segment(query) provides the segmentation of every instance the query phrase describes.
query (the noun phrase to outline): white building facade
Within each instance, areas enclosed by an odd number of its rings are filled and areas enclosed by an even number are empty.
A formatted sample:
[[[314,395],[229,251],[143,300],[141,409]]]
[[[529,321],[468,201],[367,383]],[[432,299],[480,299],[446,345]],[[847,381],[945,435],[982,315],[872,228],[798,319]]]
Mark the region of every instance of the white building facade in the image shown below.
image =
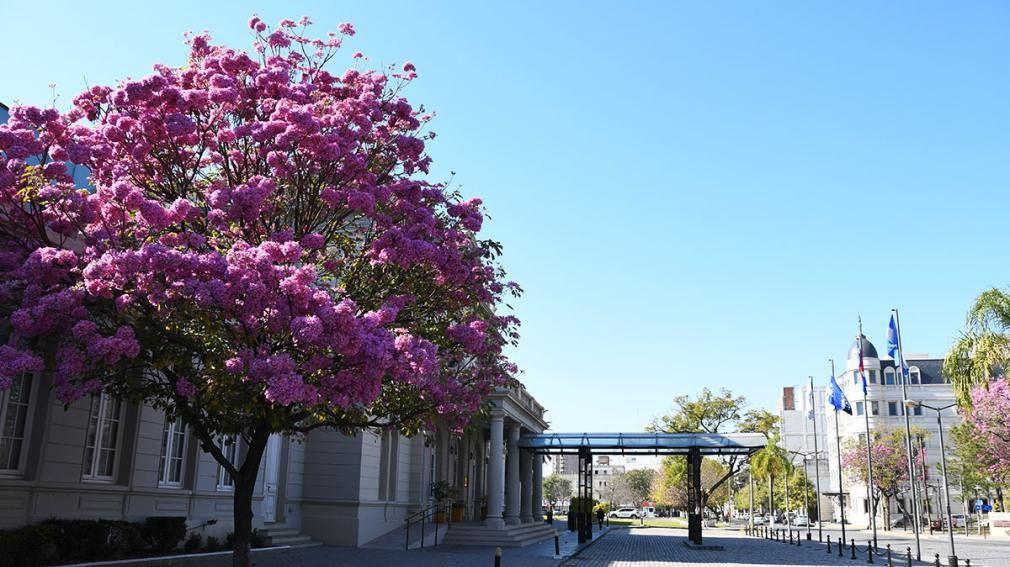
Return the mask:
[[[459,435],[441,427],[410,438],[393,433],[360,432],[352,436],[320,428],[303,437],[273,436],[263,459],[254,496],[254,525],[273,543],[297,543],[313,540],[335,545],[360,546],[388,535],[402,547],[404,518],[433,504],[431,483],[445,480],[455,494],[451,520],[462,526],[468,523],[502,531],[500,544],[509,545],[508,527],[541,523],[540,460],[516,447],[520,435],[542,432],[547,426],[543,409],[521,385],[499,389],[490,398],[491,416]],[[51,377],[22,376],[0,398],[0,529],[19,527],[54,517],[138,521],[154,516],[185,516],[189,530],[219,537],[232,530],[233,482],[213,458],[202,450],[189,427],[179,421],[168,421],[160,410],[102,395],[84,398],[64,408],[51,387]],[[221,439],[224,453],[238,460],[245,449],[240,441]]]
[[[788,386],[783,388],[782,396],[779,402],[779,414],[781,431],[780,442],[796,468],[805,472],[811,485],[817,487],[818,477],[822,493],[831,492],[838,479],[832,485],[828,454],[828,437],[827,418],[829,406],[826,401],[827,388],[814,386],[812,389],[809,381],[801,386]],[[818,509],[821,521],[831,521],[832,499],[822,495]]]
[[[903,403],[902,376],[891,358],[880,358],[874,345],[862,335],[863,364],[868,384],[865,403],[859,372],[859,351],[855,342],[850,347],[844,369],[835,378],[852,405],[853,416],[839,411],[836,430],[832,408],[828,405],[829,459],[831,491],[838,493],[838,451],[835,434],[840,438],[843,454],[847,444],[866,437],[866,418],[871,432],[904,431],[904,411],[908,412],[910,427],[927,432],[921,440],[913,434],[913,443],[920,444],[925,454],[925,484],[918,482],[916,487],[920,514],[937,518],[941,509],[942,480],[939,470],[941,455],[936,411],[922,408],[907,409]],[[955,397],[951,386],[942,375],[942,360],[922,355],[907,354],[905,359],[909,369],[909,383],[905,386],[907,398],[936,407],[941,407],[954,403]],[[845,496],[845,516],[849,522],[858,526],[868,526],[870,522],[870,503],[868,499],[865,479],[854,478],[843,470],[843,492]],[[948,452],[952,446],[951,428],[962,422],[956,406],[944,410],[941,415]],[[900,514],[897,500],[901,499],[903,508],[911,512],[911,490],[907,489],[890,503],[892,520]],[[964,508],[959,486],[950,486],[953,513],[962,512]],[[884,503],[876,508],[878,530],[884,527]],[[837,521],[841,515],[836,508],[834,516]],[[825,400],[828,394],[822,393],[821,399]],[[916,477],[923,473],[917,468]]]

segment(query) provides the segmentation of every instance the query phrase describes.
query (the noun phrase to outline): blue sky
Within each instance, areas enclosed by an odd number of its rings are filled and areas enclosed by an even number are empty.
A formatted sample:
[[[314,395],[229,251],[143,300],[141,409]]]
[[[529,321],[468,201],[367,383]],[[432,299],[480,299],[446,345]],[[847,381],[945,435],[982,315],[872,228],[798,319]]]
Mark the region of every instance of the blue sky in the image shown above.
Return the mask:
[[[942,355],[959,333],[969,302],[985,287],[1010,285],[1005,233],[1010,158],[1010,5],[1001,2],[695,3],[501,2],[497,3],[337,2],[149,3],[47,4],[44,17],[35,3],[4,1],[0,29],[7,53],[0,65],[0,101],[44,104],[51,100],[49,84],[56,83],[61,108],[85,86],[145,75],[154,62],[183,63],[182,31],[210,29],[217,40],[246,47],[250,41],[245,22],[254,11],[270,22],[309,14],[321,33],[350,20],[358,31],[334,66],[341,69],[359,49],[376,64],[413,60],[421,74],[408,96],[439,112],[432,152],[438,177],[454,170],[465,194],[483,197],[491,212],[490,234],[504,242],[509,270],[528,292],[516,306],[524,322],[523,345],[514,353],[529,388],[547,408],[555,430],[637,430],[670,407],[671,397],[708,387],[728,386],[757,406],[774,409],[782,385],[801,383],[808,374],[826,381],[829,357],[843,359],[861,313],[869,338],[882,347],[890,307],[901,308],[906,350]]]

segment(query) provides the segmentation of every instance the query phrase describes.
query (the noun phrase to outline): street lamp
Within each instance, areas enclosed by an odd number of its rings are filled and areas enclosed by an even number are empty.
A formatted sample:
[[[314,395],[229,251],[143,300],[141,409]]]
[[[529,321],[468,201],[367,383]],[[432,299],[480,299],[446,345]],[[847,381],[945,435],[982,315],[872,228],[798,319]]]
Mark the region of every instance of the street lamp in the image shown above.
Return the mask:
[[[811,527],[809,513],[810,510],[808,498],[808,485],[809,483],[807,471],[807,461],[812,455],[816,467],[817,463],[817,456],[816,452],[789,451],[788,452],[803,457],[804,492],[804,513],[807,519],[807,540],[811,540]],[[819,535],[821,528],[819,518],[819,501],[817,499],[818,509],[818,519]],[[815,473],[819,476],[819,469],[815,469]],[[819,499],[819,493],[815,497]]]
[[[931,406],[915,400],[905,399],[903,404],[908,408],[913,409],[917,407],[934,410],[936,412],[940,446],[941,452],[941,466],[943,481],[944,494],[946,502],[946,512],[948,523],[948,530],[950,541],[950,555],[948,558],[948,565],[951,567],[957,567],[958,561],[955,551],[953,533],[954,527],[951,510],[949,488],[946,468],[945,449],[942,424],[942,411],[955,406],[956,404],[950,404],[940,407]]]

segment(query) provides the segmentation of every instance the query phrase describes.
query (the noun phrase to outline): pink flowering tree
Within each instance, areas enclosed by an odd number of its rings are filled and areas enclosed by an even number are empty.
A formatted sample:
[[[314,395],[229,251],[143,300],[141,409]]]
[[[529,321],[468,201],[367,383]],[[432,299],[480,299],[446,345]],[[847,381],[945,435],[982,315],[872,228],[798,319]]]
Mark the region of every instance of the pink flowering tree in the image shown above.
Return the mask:
[[[871,447],[873,471],[873,489],[874,499],[873,514],[877,513],[879,504],[884,503],[884,525],[886,530],[890,523],[890,499],[896,497],[910,487],[907,462],[907,450],[904,431],[896,430],[882,433],[874,432]],[[842,454],[842,467],[848,479],[865,485],[867,480],[867,453],[865,440],[861,439],[848,444]],[[916,443],[913,443],[913,457],[916,461],[917,481],[922,482],[923,458]],[[905,511],[902,499],[897,498],[899,510],[907,517],[913,516],[910,512]],[[925,431],[915,428],[912,432],[913,440],[918,436],[929,436]]]
[[[24,106],[11,108],[9,123],[0,127],[0,317],[9,319],[13,339],[0,348],[0,389],[22,373],[50,373],[59,396],[66,404],[101,391],[154,405],[191,426],[201,445],[234,478],[235,565],[248,565],[253,485],[268,438],[272,433],[303,434],[317,428],[397,428],[409,434],[439,418],[460,427],[479,411],[486,395],[516,372],[501,350],[517,340],[517,320],[498,309],[519,287],[504,280],[497,243],[479,238],[483,212],[480,199],[463,200],[443,184],[426,180],[430,159],[425,151],[430,116],[404,99],[402,91],[417,75],[412,63],[382,72],[353,68],[336,75],[327,66],[354,29],[349,23],[320,40],[306,36],[309,20],[280,22],[273,30],[253,17],[254,50],[249,53],[213,43],[207,34],[189,37],[189,61],[182,67],[155,65],[152,75],[110,87],[94,87],[76,97],[69,112]],[[222,435],[238,435],[246,447],[241,462],[229,462],[218,444]],[[91,191],[75,188],[67,172],[71,162],[89,168]]]
[[[1001,484],[1003,479],[1010,478],[1010,385],[1004,377],[983,386],[978,386],[971,391],[971,406],[965,411],[965,423],[970,429],[969,437],[972,442],[979,445],[978,450],[970,452],[979,461],[972,463],[977,472],[979,465],[987,471],[987,478]]]

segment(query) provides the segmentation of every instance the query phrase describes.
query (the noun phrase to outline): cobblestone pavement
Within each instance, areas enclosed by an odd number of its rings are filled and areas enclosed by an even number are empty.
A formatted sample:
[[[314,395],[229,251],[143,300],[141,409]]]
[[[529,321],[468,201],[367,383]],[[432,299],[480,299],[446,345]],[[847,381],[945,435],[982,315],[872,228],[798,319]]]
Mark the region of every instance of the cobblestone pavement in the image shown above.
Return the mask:
[[[684,545],[686,530],[659,528],[632,528],[627,530],[614,530],[563,565],[586,567],[662,567],[682,565],[711,565],[715,567],[727,567],[757,565],[776,566],[799,565],[843,565],[866,564],[866,550],[857,548],[857,561],[850,560],[849,549],[841,559],[834,553],[828,554],[824,546],[804,541],[798,546],[746,536],[737,531],[712,529],[706,530],[705,545],[723,545],[723,550],[691,549]],[[875,557],[876,564],[886,565],[882,558]]]

